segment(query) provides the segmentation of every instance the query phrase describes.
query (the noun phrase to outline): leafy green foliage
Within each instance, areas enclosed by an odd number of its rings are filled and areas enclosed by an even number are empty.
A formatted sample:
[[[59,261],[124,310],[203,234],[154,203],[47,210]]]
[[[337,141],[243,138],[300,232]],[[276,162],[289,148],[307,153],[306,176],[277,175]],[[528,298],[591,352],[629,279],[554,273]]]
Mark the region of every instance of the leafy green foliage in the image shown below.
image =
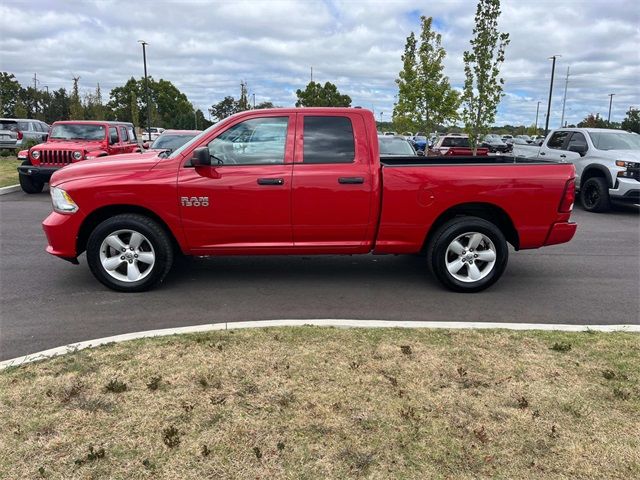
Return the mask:
[[[596,114],[590,113],[580,122],[576,125],[580,128],[607,128],[610,126],[608,122],[597,113]]]
[[[397,131],[434,131],[438,126],[452,122],[457,118],[457,109],[459,105],[459,95],[450,85],[448,77],[444,75],[444,59],[447,51],[441,46],[441,35],[432,30],[432,17],[421,16],[421,30],[419,44],[413,31],[407,38],[404,54],[402,55],[403,67],[396,81],[399,90],[397,102],[394,106],[393,119],[394,126]]]
[[[299,88],[296,92],[297,98],[296,107],[347,107],[351,106],[351,99],[348,95],[344,95],[339,92],[336,85],[332,84],[331,82],[327,82],[323,85],[312,80],[306,87],[304,91]]]
[[[7,72],[0,72],[0,116],[4,117],[8,117],[12,116],[17,104],[19,94],[21,87],[18,81],[16,80],[14,75]]]
[[[504,80],[500,76],[500,68],[505,58],[505,50],[509,42],[509,33],[500,33],[497,29],[497,24],[500,13],[500,0],[479,0],[475,17],[475,26],[473,30],[473,37],[470,42],[472,48],[463,54],[465,77],[463,96],[463,104],[462,119],[465,125],[465,130],[469,137],[469,141],[475,156],[477,146],[482,136],[488,132],[490,125],[494,123],[498,105],[502,96]]]
[[[640,134],[640,109],[634,108],[630,108],[626,113],[626,118],[622,121],[621,128],[625,130],[634,132]]]
[[[213,117],[219,121],[241,111],[240,102],[236,100],[231,96],[226,96],[225,98],[216,104],[212,105],[209,111],[212,117]]]

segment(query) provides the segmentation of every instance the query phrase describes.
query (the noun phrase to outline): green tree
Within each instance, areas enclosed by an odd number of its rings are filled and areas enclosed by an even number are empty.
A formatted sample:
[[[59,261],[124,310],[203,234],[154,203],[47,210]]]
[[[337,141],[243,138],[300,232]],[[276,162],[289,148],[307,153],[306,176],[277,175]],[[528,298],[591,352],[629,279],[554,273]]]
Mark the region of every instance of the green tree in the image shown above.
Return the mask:
[[[72,120],[80,120],[84,119],[84,109],[82,105],[80,97],[78,84],[80,77],[73,77],[73,84],[72,93],[70,99],[70,115]]]
[[[348,95],[344,95],[339,92],[336,85],[326,81],[325,85],[311,81],[306,87],[304,91],[299,88],[296,92],[297,98],[296,107],[347,107],[351,106],[351,99]]]
[[[459,95],[450,85],[448,77],[444,75],[444,59],[447,53],[441,44],[441,35],[432,30],[432,17],[421,16],[421,31],[419,45],[413,32],[407,38],[404,53],[402,57],[403,67],[396,82],[399,88],[398,101],[394,106],[394,124],[403,126],[402,130],[421,131],[434,131],[438,126],[452,122],[457,118],[457,109],[459,105]]]
[[[621,126],[622,129],[640,134],[640,109],[630,107],[626,114],[626,118],[622,121]]]
[[[216,104],[212,105],[209,111],[212,117],[219,121],[241,111],[239,104],[232,96],[226,96],[225,98]]]
[[[610,126],[608,122],[597,113],[596,114],[590,113],[580,122],[577,125],[578,128],[609,128]]]
[[[132,77],[122,86],[113,88],[110,92],[110,99],[107,105],[111,119],[116,119],[120,121],[132,122],[136,127],[140,123],[134,120],[134,115],[139,115],[140,105],[139,101],[141,88],[138,82]]]
[[[51,97],[46,113],[46,122],[51,123],[58,120],[68,120],[70,117],[70,99],[65,89],[61,87],[60,89],[52,92]]]
[[[0,72],[0,116],[7,117],[11,117],[15,116],[15,111],[19,98],[21,87],[18,81],[16,80],[14,75],[7,72]]]
[[[275,108],[274,104],[273,103],[268,101],[264,101],[256,105],[255,109],[266,109]]]
[[[497,29],[497,24],[500,13],[500,0],[478,0],[470,51],[465,51],[463,55],[465,78],[463,97],[463,105],[462,118],[475,156],[479,140],[488,130],[490,125],[494,123],[498,104],[502,96],[504,80],[500,76],[500,68],[504,60],[506,47],[509,43],[509,33],[500,33]]]

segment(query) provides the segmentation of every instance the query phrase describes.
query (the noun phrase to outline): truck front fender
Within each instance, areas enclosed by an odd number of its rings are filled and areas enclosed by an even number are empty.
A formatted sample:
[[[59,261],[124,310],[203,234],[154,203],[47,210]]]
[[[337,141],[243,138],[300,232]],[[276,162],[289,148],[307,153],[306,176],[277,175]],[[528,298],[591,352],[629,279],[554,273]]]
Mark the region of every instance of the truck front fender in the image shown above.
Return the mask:
[[[29,155],[29,150],[22,150],[18,152],[17,158],[20,160],[27,160]]]
[[[86,153],[85,158],[87,160],[96,158],[101,157],[107,156],[108,152],[101,150],[94,150],[96,151],[91,151]]]

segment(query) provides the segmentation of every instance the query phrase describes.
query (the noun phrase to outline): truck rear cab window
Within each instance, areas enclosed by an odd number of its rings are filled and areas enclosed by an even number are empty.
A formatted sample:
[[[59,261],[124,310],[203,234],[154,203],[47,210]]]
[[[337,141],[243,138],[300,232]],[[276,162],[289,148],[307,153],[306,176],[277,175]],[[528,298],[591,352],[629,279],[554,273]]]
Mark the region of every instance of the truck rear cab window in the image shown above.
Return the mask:
[[[129,139],[126,128],[121,126],[120,129],[120,137],[121,143],[126,143],[130,140]]]
[[[133,127],[129,126],[127,126],[127,130],[130,142],[132,143],[136,143],[136,136]]]
[[[352,123],[348,117],[328,116],[304,116],[304,142],[303,163],[312,164],[335,163],[353,163],[355,156],[355,144]]]
[[[562,149],[564,143],[566,138],[572,132],[566,131],[559,131],[554,133],[547,143],[547,148],[558,149]]]
[[[249,119],[233,126],[221,134],[209,143],[208,147],[212,160],[212,164],[229,165],[258,165],[283,164],[285,157],[285,149],[289,116],[282,117],[269,117]]]

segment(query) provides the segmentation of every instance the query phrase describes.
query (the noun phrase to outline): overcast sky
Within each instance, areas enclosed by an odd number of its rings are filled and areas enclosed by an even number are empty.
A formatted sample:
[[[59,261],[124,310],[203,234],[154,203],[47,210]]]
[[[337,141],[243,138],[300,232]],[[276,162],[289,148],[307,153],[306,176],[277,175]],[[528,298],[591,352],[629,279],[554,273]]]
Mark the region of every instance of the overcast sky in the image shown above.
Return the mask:
[[[312,65],[315,81],[336,83],[340,91],[351,96],[353,104],[374,109],[378,120],[382,111],[386,121],[391,116],[404,43],[411,30],[418,34],[420,15],[432,16],[447,53],[445,72],[455,88],[463,84],[463,55],[472,33],[476,1],[398,0],[207,1],[57,1],[53,0],[29,1],[0,0],[0,69],[14,74],[22,84],[32,83],[36,71],[39,88],[71,88],[73,76],[80,76],[80,86],[87,91],[100,82],[105,99],[108,90],[143,72],[140,39],[146,40],[149,75],[169,80],[185,92],[193,104],[204,110],[227,95],[238,96],[242,79],[258,102],[269,100],[281,107],[295,104],[295,91],[308,83]],[[559,126],[566,73],[570,66],[565,119],[574,124],[592,111],[607,117],[610,93],[614,93],[612,120],[621,121],[630,105],[640,106],[640,0],[504,0],[499,28],[511,35],[502,72],[505,80],[505,96],[498,110],[497,124],[534,124],[537,102],[541,100],[539,125],[544,123],[551,68],[550,55],[558,54],[550,126]]]

